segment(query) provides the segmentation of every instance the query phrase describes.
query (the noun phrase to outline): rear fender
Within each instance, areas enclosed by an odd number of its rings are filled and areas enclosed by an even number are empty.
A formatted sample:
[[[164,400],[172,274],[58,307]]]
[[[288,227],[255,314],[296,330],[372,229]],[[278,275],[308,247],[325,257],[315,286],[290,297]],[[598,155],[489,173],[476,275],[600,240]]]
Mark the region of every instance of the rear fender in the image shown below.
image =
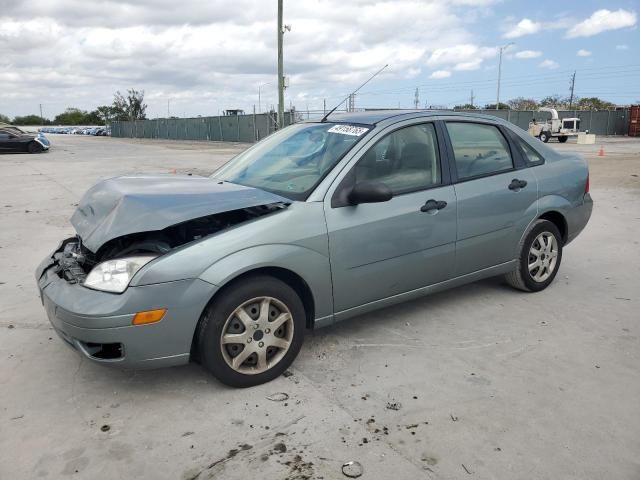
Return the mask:
[[[537,207],[538,211],[522,234],[519,243],[520,246],[531,229],[534,223],[542,216],[546,213],[554,211],[560,213],[567,221],[567,213],[572,207],[569,201],[565,198],[559,195],[548,195],[538,199]]]

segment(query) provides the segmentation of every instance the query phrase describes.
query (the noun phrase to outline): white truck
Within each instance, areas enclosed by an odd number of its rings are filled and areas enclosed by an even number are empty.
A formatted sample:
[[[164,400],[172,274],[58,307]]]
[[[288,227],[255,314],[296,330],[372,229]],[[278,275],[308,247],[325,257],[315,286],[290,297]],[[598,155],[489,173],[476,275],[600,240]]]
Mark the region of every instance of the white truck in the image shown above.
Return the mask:
[[[538,138],[546,144],[552,137],[556,137],[560,143],[566,142],[569,136],[578,136],[580,127],[580,118],[567,118],[559,119],[557,111],[552,108],[541,107],[538,111],[542,111],[551,113],[551,120],[538,121],[535,119],[529,123],[528,133],[531,135]]]

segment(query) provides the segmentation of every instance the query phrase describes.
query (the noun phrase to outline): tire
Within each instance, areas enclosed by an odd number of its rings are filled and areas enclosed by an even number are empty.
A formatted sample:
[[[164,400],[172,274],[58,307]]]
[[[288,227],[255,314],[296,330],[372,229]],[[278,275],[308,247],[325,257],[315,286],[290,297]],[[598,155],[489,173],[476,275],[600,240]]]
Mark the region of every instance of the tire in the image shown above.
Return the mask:
[[[567,142],[568,138],[568,136],[561,136],[557,138],[560,143],[564,143]]]
[[[539,136],[539,139],[543,142],[547,144],[550,138],[550,137],[549,133],[545,132],[541,132]]]
[[[305,310],[302,302],[296,292],[287,284],[271,276],[255,275],[238,281],[217,294],[204,311],[197,330],[196,346],[200,363],[224,384],[234,387],[250,387],[267,382],[281,375],[291,364],[298,354],[304,340]],[[268,327],[277,322],[283,322],[281,326]],[[224,335],[227,343],[221,343]]]
[[[28,152],[32,154],[35,154],[40,153],[43,151],[43,147],[37,142],[33,141],[28,144]]]
[[[552,283],[560,267],[562,256],[562,237],[557,227],[552,222],[545,220],[537,220],[521,243],[516,269],[505,275],[506,282],[513,287],[520,290],[530,292],[537,292],[543,290]],[[541,237],[548,239],[552,238],[550,248],[545,247],[541,248]],[[542,262],[539,267],[530,268],[530,265],[538,262]],[[537,256],[533,253],[534,249],[541,253]]]

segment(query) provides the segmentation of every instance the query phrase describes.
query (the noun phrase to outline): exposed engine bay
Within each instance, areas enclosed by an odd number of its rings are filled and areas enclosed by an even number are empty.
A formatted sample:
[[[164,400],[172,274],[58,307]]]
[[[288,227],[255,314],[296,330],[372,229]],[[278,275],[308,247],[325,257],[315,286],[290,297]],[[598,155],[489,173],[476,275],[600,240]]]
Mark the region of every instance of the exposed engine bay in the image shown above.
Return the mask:
[[[95,265],[108,260],[134,255],[147,254],[153,254],[162,255],[177,247],[190,243],[236,225],[286,208],[288,204],[279,202],[269,204],[228,211],[194,219],[156,231],[134,233],[115,238],[102,245],[95,254],[83,244],[82,239],[79,235],[65,240],[54,254],[57,275],[71,283],[83,283],[88,274]]]

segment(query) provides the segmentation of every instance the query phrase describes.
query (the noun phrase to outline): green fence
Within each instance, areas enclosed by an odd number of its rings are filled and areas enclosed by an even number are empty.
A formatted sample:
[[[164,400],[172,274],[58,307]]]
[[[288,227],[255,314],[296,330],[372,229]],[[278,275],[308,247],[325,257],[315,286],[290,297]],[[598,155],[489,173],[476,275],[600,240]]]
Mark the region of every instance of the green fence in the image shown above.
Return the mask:
[[[566,110],[558,110],[559,118],[564,118],[575,117],[580,118],[580,130],[599,135],[627,135],[629,124],[629,109],[622,109],[620,110],[592,111]],[[464,110],[464,112],[473,113],[479,113],[496,116],[506,120],[516,125],[525,130],[528,129],[529,122],[535,118],[537,120],[546,120],[551,118],[551,114],[547,112],[531,111],[503,110]]]
[[[271,114],[257,114],[255,115],[241,115],[189,118],[161,119],[130,121],[116,121],[111,123],[111,133],[113,137],[161,139],[215,141],[242,142],[254,142],[263,138],[276,130],[275,116]],[[284,123],[289,126],[291,117],[289,113],[285,113]]]
[[[276,130],[275,114],[265,114],[229,116],[144,120],[136,121],[116,121],[111,124],[111,132],[114,137],[209,141],[254,142],[263,138]],[[627,135],[629,120],[629,109],[622,110],[594,111],[558,111],[559,118],[577,117],[581,119],[580,130],[601,135]],[[545,120],[550,118],[550,113],[533,111],[499,110],[468,110],[464,112],[488,114],[502,118],[526,130],[531,119]],[[284,119],[285,126],[291,123],[291,114],[287,112]],[[297,117],[304,118],[304,114]]]

